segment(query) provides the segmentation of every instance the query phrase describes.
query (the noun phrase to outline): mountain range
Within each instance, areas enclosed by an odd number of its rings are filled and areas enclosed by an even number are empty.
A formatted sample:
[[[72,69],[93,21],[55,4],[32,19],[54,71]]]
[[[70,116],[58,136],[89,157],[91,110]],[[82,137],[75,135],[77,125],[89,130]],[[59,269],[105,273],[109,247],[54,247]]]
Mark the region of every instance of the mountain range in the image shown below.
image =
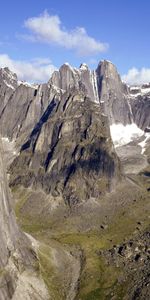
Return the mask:
[[[0,300],[60,299],[64,300],[127,299],[150,299],[149,285],[150,255],[149,233],[150,181],[150,83],[139,86],[129,86],[123,82],[115,67],[111,62],[104,60],[99,63],[95,71],[91,71],[86,64],[82,64],[77,70],[66,63],[53,73],[48,82],[43,84],[31,84],[19,81],[16,75],[7,68],[0,69],[0,167],[1,173],[0,194],[1,198],[0,209],[0,235],[1,239],[0,264]]]

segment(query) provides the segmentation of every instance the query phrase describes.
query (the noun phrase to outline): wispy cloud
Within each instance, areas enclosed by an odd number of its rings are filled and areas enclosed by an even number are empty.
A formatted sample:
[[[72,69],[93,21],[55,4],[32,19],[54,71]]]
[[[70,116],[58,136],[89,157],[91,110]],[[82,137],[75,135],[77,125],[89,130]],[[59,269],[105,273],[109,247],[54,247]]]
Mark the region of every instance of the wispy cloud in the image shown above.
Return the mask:
[[[129,84],[141,84],[150,82],[150,68],[146,68],[138,69],[134,67],[130,69],[127,74],[123,75],[122,78],[123,81]]]
[[[0,67],[8,67],[11,71],[15,72],[20,80],[23,80],[31,82],[46,82],[50,77],[53,71],[57,69],[56,68],[49,59],[37,58],[30,61],[18,60],[14,60],[11,58],[6,54],[0,54]]]
[[[27,19],[24,23],[25,27],[31,31],[31,35],[25,36],[26,40],[27,38],[31,41],[37,41],[44,42],[49,44],[53,44],[69,49],[76,50],[77,54],[83,56],[104,52],[108,49],[108,44],[95,40],[93,37],[89,36],[84,27],[77,27],[72,30],[68,30],[64,28],[58,15],[50,15],[45,11],[42,15],[35,17]]]

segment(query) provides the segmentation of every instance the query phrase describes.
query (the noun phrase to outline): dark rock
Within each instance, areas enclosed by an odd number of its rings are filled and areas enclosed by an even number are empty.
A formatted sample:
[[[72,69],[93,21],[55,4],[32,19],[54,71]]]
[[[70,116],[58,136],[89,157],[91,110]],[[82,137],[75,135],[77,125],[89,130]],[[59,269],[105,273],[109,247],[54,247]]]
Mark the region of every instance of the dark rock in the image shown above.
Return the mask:
[[[94,103],[84,96],[78,91],[72,89],[72,94],[66,93],[62,96],[61,102],[56,101],[52,109],[47,109],[49,113],[45,112],[36,126],[31,133],[28,141],[22,147],[20,156],[16,158],[11,167],[11,172],[13,175],[10,180],[10,185],[17,185],[19,180],[19,184],[26,186],[26,178],[30,178],[29,185],[33,184],[35,187],[40,186],[44,189],[46,193],[50,193],[54,197],[63,195],[64,201],[70,206],[74,205],[83,200],[93,197],[97,197],[106,191],[111,189],[115,181],[120,175],[120,167],[118,159],[114,151],[110,136],[107,118],[101,115],[101,111],[99,105]]]

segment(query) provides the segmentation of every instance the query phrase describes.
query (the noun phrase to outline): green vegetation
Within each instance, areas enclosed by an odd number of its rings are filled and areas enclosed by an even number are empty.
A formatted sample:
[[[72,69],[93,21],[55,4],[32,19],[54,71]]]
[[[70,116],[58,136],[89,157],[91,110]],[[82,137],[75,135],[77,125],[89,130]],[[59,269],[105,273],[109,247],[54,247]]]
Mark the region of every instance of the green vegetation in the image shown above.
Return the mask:
[[[146,190],[143,181],[143,187],[135,189],[134,185],[131,185],[132,189],[126,190],[120,189],[119,193],[110,195],[118,204],[121,197],[124,199],[124,195],[129,196],[129,200],[123,207],[122,205],[118,206],[116,212],[112,215],[107,227],[103,229],[100,228],[101,221],[97,224],[97,228],[94,228],[87,231],[78,231],[76,225],[81,219],[87,217],[81,214],[78,218],[75,214],[64,219],[62,218],[56,220],[55,218],[46,218],[41,215],[36,215],[34,211],[31,212],[25,209],[25,207],[32,193],[30,189],[15,190],[14,192],[19,200],[16,205],[15,209],[18,221],[26,232],[30,233],[43,244],[40,248],[38,256],[39,260],[39,270],[54,300],[61,299],[66,299],[67,288],[62,286],[63,282],[56,265],[54,261],[52,250],[50,246],[53,242],[56,242],[58,246],[64,249],[71,250],[73,246],[83,251],[82,272],[81,270],[79,289],[76,300],[109,300],[115,295],[117,296],[116,300],[123,299],[127,289],[129,282],[124,280],[123,285],[119,280],[123,275],[123,270],[111,264],[108,265],[101,253],[101,251],[112,248],[113,246],[121,243],[137,234],[137,224],[140,220],[140,228],[141,232],[146,228],[149,223],[148,215],[150,206],[149,195]],[[133,176],[132,180],[138,185],[139,178]],[[108,197],[107,201],[110,201]]]
[[[64,297],[62,288],[61,283],[58,277],[58,273],[56,272],[55,267],[53,260],[53,255],[52,250],[49,246],[45,245],[43,245],[39,248],[38,255],[39,261],[39,265],[40,273],[45,282],[45,283],[47,286],[50,294],[53,300],[54,299],[56,300],[63,299],[61,300],[65,299]]]

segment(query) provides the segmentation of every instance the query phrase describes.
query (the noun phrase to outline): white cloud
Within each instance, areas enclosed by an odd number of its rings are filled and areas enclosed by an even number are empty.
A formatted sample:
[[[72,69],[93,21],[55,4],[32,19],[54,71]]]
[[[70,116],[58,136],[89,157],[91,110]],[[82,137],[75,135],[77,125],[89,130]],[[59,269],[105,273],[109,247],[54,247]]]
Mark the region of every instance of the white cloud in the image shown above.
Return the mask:
[[[127,83],[130,84],[141,84],[150,82],[150,69],[148,68],[143,68],[139,70],[139,69],[133,67],[133,68],[128,71],[128,73],[122,76],[122,80]]]
[[[56,15],[50,15],[46,12],[43,13],[43,14],[37,17],[30,18],[26,20],[24,24],[26,28],[28,28],[32,33],[33,34],[28,36],[28,37],[30,41],[38,41],[56,45],[61,46],[67,49],[72,49],[76,51],[78,55],[90,55],[92,54],[106,51],[108,47],[108,44],[102,43],[89,36],[86,31],[85,28],[81,27],[77,27],[74,29],[70,31],[67,30],[62,26],[60,18]]]
[[[15,72],[20,80],[23,80],[31,82],[46,82],[50,77],[53,71],[56,70],[55,66],[53,65],[49,59],[37,58],[28,62],[29,61],[14,60],[10,58],[7,54],[0,54],[0,67],[8,67],[11,71]]]

